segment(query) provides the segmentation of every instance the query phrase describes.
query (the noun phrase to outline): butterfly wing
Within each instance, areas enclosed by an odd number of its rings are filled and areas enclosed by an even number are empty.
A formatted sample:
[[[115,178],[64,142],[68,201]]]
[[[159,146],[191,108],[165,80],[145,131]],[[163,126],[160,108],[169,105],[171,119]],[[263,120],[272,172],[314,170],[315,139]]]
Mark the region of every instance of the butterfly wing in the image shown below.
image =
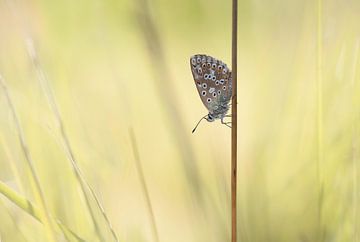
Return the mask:
[[[231,98],[232,93],[231,78],[231,72],[225,63],[210,56],[198,54],[191,57],[190,62],[191,69],[196,86],[201,99],[203,103],[210,113],[214,113],[221,105],[227,105]]]

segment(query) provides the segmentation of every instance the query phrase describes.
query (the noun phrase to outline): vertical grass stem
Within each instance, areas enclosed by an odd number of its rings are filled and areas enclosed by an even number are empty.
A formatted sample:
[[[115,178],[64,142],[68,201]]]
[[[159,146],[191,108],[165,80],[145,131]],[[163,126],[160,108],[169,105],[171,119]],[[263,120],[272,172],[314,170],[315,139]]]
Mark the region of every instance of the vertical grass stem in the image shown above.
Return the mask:
[[[238,14],[238,0],[233,0],[232,3],[232,93],[232,122],[231,145],[231,217],[232,231],[231,242],[237,242],[237,36]]]

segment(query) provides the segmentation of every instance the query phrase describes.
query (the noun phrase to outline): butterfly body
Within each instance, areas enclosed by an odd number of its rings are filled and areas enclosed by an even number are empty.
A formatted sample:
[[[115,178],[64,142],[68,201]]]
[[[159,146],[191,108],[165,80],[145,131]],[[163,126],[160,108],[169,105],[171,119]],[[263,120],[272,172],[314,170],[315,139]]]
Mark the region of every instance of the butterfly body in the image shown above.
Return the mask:
[[[212,122],[217,119],[221,120],[223,124],[227,124],[223,120],[227,113],[229,109],[229,103],[231,99],[232,93],[232,85],[231,72],[225,63],[217,59],[210,56],[201,54],[197,54],[190,58],[190,63],[191,69],[196,86],[201,99],[205,107],[208,109],[209,113],[208,115],[204,117],[207,121]]]

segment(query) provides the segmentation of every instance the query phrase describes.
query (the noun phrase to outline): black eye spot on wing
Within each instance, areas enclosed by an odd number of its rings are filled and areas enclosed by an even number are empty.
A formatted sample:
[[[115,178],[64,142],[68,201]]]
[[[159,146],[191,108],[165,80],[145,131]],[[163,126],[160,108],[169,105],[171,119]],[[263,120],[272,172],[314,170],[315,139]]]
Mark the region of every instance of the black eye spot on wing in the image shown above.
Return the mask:
[[[191,63],[194,67],[196,64],[196,59],[194,58],[191,59]]]

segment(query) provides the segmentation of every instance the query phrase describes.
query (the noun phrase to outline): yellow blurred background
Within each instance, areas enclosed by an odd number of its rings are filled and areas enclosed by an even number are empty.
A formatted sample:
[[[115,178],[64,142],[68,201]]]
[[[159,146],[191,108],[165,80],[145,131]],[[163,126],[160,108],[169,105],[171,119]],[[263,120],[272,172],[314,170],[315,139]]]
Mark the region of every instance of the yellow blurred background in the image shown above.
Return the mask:
[[[218,122],[203,123],[193,135],[191,130],[199,119],[207,113],[197,94],[189,66],[189,56],[200,53],[211,55],[231,65],[231,1],[199,0],[108,0],[104,1],[0,0],[0,74],[6,87],[0,89],[0,242],[81,241],[123,241],[134,242],[151,241],[160,242],[230,241],[230,129]],[[360,163],[360,2],[356,0],[324,0],[319,13],[317,0],[239,0],[238,132],[238,231],[239,241],[243,242],[360,242]],[[16,112],[34,170],[29,169],[29,162],[18,139],[19,129],[14,118]],[[322,42],[317,46],[317,22],[320,12],[322,21],[320,31]],[[322,49],[322,67],[317,70],[318,48]],[[34,218],[34,209],[28,208],[30,203],[39,209],[38,220]],[[100,207],[104,209],[109,222],[105,219]]]

